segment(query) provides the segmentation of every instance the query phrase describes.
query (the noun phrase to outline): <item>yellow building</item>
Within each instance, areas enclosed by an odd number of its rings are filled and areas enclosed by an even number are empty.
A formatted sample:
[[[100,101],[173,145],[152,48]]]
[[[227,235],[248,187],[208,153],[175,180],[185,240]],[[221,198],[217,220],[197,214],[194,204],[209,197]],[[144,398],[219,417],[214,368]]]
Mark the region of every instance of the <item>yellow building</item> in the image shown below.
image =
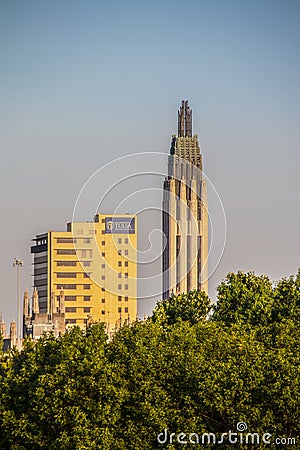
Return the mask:
[[[49,314],[59,309],[59,302],[62,290],[64,294],[66,326],[78,325],[83,329],[88,321],[99,321],[104,322],[108,333],[112,333],[117,328],[125,323],[133,322],[137,315],[137,218],[133,215],[121,215],[115,216],[104,214],[97,214],[93,222],[71,222],[67,224],[67,231],[61,232],[52,231],[36,236],[35,245],[30,248],[34,256],[34,287],[38,290],[39,298],[39,311]]]

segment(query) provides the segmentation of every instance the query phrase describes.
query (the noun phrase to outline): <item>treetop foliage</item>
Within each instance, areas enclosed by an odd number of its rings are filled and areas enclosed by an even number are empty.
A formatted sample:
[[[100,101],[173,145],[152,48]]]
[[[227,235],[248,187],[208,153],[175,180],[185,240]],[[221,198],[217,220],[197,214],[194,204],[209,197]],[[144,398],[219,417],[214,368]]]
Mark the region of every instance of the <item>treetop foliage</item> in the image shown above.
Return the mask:
[[[111,340],[107,339],[103,324],[92,324],[85,332],[75,327],[56,340],[50,333],[36,342],[26,341],[23,351],[14,350],[11,355],[2,355],[0,365],[0,449],[106,449],[135,449],[183,448],[177,442],[160,445],[156,437],[165,429],[170,433],[214,433],[218,436],[235,429],[238,422],[246,422],[248,432],[264,434],[268,432],[274,437],[279,436],[298,438],[300,418],[300,274],[273,283],[265,276],[257,276],[253,273],[229,273],[218,287],[218,303],[213,307],[205,293],[196,291],[172,297],[159,303],[149,318],[121,328]],[[232,444],[224,443],[222,448],[233,448]],[[248,444],[236,448],[251,448]],[[259,448],[270,448],[262,443]]]
[[[300,272],[294,277],[284,278],[278,282],[273,284],[266,275],[258,276],[252,272],[246,273],[240,272],[236,274],[230,272],[217,288],[218,300],[217,304],[214,308],[213,320],[224,323],[225,326],[239,323],[249,327],[258,326],[267,326],[273,323],[278,323],[285,319],[298,320],[300,317]]]
[[[207,295],[203,292],[196,291],[192,291],[187,294],[172,295],[167,301],[159,301],[151,316],[152,322],[157,322],[163,325],[172,325],[179,321],[187,321],[191,324],[194,324],[205,321],[209,312],[211,311],[212,307],[211,303]]]

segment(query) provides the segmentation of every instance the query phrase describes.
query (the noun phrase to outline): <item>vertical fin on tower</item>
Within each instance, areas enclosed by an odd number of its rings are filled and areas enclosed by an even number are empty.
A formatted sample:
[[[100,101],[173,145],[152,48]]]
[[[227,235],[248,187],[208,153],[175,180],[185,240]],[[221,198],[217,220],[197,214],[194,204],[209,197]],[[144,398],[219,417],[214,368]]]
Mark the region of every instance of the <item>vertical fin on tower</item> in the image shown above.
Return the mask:
[[[188,103],[188,101],[186,101],[185,104],[185,136],[192,137],[192,110],[190,110]]]

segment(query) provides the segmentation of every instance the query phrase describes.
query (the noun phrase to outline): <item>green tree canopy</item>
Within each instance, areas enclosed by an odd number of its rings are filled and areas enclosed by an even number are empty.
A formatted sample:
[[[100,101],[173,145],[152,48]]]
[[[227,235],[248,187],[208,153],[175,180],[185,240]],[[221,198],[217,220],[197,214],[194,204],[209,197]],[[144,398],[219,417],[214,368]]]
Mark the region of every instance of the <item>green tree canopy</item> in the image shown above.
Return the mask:
[[[99,449],[98,444],[109,439],[109,427],[113,426],[118,414],[118,404],[122,395],[121,389],[117,393],[111,383],[118,375],[117,371],[110,373],[110,366],[106,364],[105,351],[107,340],[102,324],[88,328],[85,334],[76,327],[57,340],[51,335],[43,337],[34,344],[28,340],[21,354],[16,353],[1,385],[1,402],[3,407],[0,424],[0,448],[37,449],[72,449],[76,448]]]
[[[272,284],[267,277],[239,272],[227,276],[218,289],[219,300],[212,317],[208,317],[211,308],[209,298],[203,293],[196,292],[172,297],[159,303],[149,319],[122,328],[108,341],[102,324],[93,324],[84,332],[76,327],[57,339],[48,334],[36,342],[27,341],[23,350],[3,357],[0,367],[0,449],[58,449],[149,450],[162,448],[177,449],[183,446],[175,443],[158,444],[157,435],[166,429],[169,433],[214,433],[218,436],[236,428],[238,422],[246,422],[249,432],[294,438],[299,434],[300,412],[300,365],[299,274]],[[221,448],[232,448],[232,444],[224,443]],[[238,448],[252,448],[245,444]],[[262,449],[270,446],[259,445]]]
[[[179,321],[186,321],[192,324],[204,321],[212,308],[211,303],[207,295],[203,292],[194,290],[186,294],[172,295],[169,299],[159,302],[154,310],[151,318],[154,322],[158,322],[162,325],[172,325]]]
[[[237,324],[238,323],[251,326],[266,324],[270,321],[272,306],[272,295],[273,297],[272,283],[266,275],[258,276],[252,272],[246,273],[240,271],[237,273],[229,273],[217,288],[218,299],[213,316],[213,320],[221,322],[225,325]]]
[[[288,278],[284,278],[275,284],[273,299],[272,317],[272,321],[279,322],[284,319],[291,319],[296,321],[300,321],[300,268],[296,277],[292,276]]]

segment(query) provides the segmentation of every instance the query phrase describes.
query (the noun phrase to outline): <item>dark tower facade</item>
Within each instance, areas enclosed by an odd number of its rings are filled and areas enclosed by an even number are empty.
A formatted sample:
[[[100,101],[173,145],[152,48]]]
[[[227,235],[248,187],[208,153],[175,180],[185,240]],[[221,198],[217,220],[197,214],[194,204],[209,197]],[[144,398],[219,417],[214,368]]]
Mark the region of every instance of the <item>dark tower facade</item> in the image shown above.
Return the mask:
[[[185,293],[195,289],[208,292],[208,219],[206,182],[202,172],[202,158],[197,135],[192,136],[192,114],[187,101],[182,101],[178,114],[178,135],[173,135],[168,163],[168,177],[164,180],[163,193],[163,230],[165,238],[163,257],[163,298],[167,298],[174,293]]]

